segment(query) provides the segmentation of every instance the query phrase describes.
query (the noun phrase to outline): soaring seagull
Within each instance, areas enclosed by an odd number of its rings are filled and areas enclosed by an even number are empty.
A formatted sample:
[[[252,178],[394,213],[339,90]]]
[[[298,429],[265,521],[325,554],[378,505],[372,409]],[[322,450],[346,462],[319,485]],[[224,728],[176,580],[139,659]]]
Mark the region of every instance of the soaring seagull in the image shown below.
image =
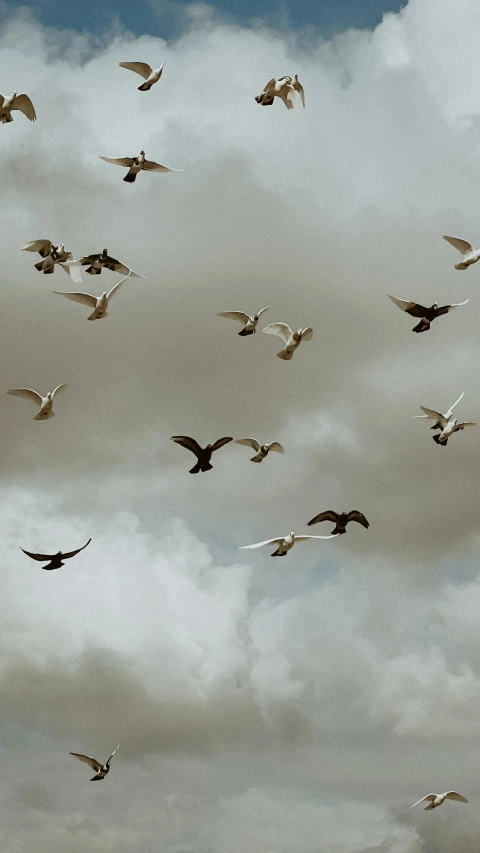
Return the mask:
[[[54,570],[59,568],[65,564],[62,561],[73,557],[86,548],[91,543],[91,537],[86,544],[80,548],[72,551],[63,553],[62,551],[58,551],[56,554],[52,555],[41,554],[29,552],[22,548],[21,549],[25,554],[34,560],[43,562],[50,561],[48,565],[40,567],[45,570]]]

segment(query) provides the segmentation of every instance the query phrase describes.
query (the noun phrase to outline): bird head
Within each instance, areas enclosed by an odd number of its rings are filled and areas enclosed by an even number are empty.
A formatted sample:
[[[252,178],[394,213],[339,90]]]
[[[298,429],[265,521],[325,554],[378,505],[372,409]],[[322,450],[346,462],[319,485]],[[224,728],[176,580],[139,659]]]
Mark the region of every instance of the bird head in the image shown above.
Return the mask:
[[[432,307],[435,311],[439,307],[438,303],[434,302],[432,306]]]
[[[12,99],[16,97],[17,96],[17,92],[15,90],[12,94]]]
[[[295,535],[294,532],[290,532],[289,536],[290,534],[290,536],[293,540],[295,539]]]
[[[302,329],[297,329],[295,333],[293,335],[293,339],[297,341],[301,339],[302,335]]]
[[[206,449],[210,449],[212,446],[211,444],[207,444]]]
[[[102,257],[106,257],[108,254],[108,249],[104,248],[106,249],[103,249],[101,255]]]
[[[140,155],[141,156],[145,156],[145,151],[141,150]]]
[[[54,247],[58,254],[63,254],[65,250],[65,245],[61,243],[56,248]]]

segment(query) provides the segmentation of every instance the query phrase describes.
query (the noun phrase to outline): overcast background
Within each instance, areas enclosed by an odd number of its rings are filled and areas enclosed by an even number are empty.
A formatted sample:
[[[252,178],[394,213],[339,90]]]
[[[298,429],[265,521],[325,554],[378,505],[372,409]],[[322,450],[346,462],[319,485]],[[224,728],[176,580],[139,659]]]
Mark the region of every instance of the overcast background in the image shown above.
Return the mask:
[[[0,91],[28,92],[38,113],[35,124],[16,112],[13,124],[1,127],[0,257],[2,286],[0,388],[29,386],[43,393],[68,382],[50,422],[35,422],[32,403],[4,396],[1,438],[0,708],[2,764],[0,838],[7,853],[476,853],[478,845],[480,715],[479,430],[460,432],[441,450],[424,422],[408,420],[424,405],[444,411],[465,390],[458,417],[480,422],[480,265],[457,273],[458,253],[440,238],[445,232],[479,244],[480,8],[473,0],[411,0],[401,12],[387,14],[375,30],[349,30],[323,41],[317,32],[224,18],[209,5],[185,6],[181,33],[174,39],[135,35],[119,21],[106,31],[87,18],[82,33],[40,24],[32,11],[1,6]],[[125,283],[103,324],[87,322],[89,309],[51,294],[74,288],[62,269],[43,277],[32,267],[38,257],[19,251],[24,242],[42,237],[63,243],[77,256],[107,249],[146,278]],[[311,516],[328,509],[364,511],[372,527],[356,526],[338,540],[300,545],[282,561],[271,561],[269,550],[239,551],[237,547],[305,527]],[[248,448],[230,444],[216,454],[209,475],[189,476],[194,457],[168,438],[182,432],[205,444],[225,435],[283,441],[287,453],[252,466]],[[220,310],[254,311],[270,305],[259,326],[276,321],[315,329],[288,364],[274,357],[282,341],[262,334],[239,339],[237,325],[215,315]],[[296,118],[278,102],[264,110],[253,101],[269,78],[297,72],[305,87],[307,108]],[[425,303],[471,301],[417,336],[410,331],[415,322],[387,300],[386,293]],[[143,147],[149,158],[185,171],[171,175],[141,174],[134,185],[96,155],[133,156]],[[80,547],[91,535],[92,545],[58,572],[45,573],[18,550],[53,551]],[[128,59],[166,65],[161,82],[148,94],[136,92],[141,79],[117,66]],[[102,787],[89,785],[90,770],[67,754],[79,750],[104,761],[119,742],[122,746]],[[454,788],[469,798],[469,806],[449,802],[432,814],[408,807],[424,794]],[[108,290],[119,277],[105,270],[97,279],[84,274],[85,291]],[[326,535],[333,527],[325,523],[311,532]]]

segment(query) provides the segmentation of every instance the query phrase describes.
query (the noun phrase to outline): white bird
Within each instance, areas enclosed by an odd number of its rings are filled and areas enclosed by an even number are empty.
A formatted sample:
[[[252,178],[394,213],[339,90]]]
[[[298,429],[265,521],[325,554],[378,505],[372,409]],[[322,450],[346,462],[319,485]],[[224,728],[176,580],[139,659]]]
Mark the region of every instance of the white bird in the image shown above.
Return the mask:
[[[431,419],[435,421],[435,424],[429,428],[433,430],[438,429],[443,430],[452,416],[453,410],[459,402],[463,399],[465,392],[463,392],[460,396],[444,415],[436,411],[420,405],[421,410],[426,414],[418,416],[411,416],[411,419]]]
[[[38,420],[44,420],[52,418],[55,414],[53,411],[53,402],[56,394],[64,391],[69,386],[66,384],[61,384],[55,388],[53,392],[49,392],[44,398],[34,390],[23,388],[7,390],[8,395],[15,396],[30,400],[40,407],[36,415],[33,419]]]
[[[478,425],[473,422],[465,422],[459,423],[457,419],[454,418],[449,420],[441,432],[434,435],[433,440],[441,446],[446,446],[449,438],[456,432],[462,430],[466,427]]]
[[[56,247],[49,239],[40,239],[31,241],[21,248],[23,250],[40,254],[42,260],[34,265],[35,269],[46,274],[53,274],[55,270],[55,265],[59,264],[64,271],[71,276],[72,280],[77,284],[81,284],[81,270],[76,266],[70,266],[66,262],[73,259],[73,254],[65,250],[65,246],[62,242]]]
[[[36,121],[36,113],[30,98],[25,94],[18,94],[14,92],[7,98],[0,94],[0,123],[8,123],[14,121],[11,112],[13,110],[19,110],[31,121]]]
[[[471,243],[461,239],[444,235],[443,238],[458,250],[463,256],[463,261],[455,265],[455,269],[460,270],[465,270],[469,266],[477,262],[480,258],[480,249],[474,249]]]
[[[252,545],[242,546],[238,549],[256,549],[266,545],[276,544],[278,546],[276,551],[271,554],[271,556],[284,556],[288,551],[292,549],[295,543],[301,541],[306,541],[312,539],[327,539],[336,538],[339,534],[320,536],[303,535],[297,536],[292,532],[286,536],[270,539]]]
[[[139,86],[137,90],[144,91],[148,91],[155,83],[159,81],[163,71],[164,63],[162,63],[160,67],[156,69],[152,69],[147,63],[139,62],[120,62],[119,66],[132,71],[140,75],[146,82]]]
[[[284,103],[287,108],[297,110],[297,92],[300,96],[305,109],[305,100],[304,89],[298,79],[298,75],[296,74],[292,77],[287,75],[278,79],[272,78],[268,81],[260,95],[255,97],[257,103],[265,106],[272,105],[274,101],[274,97],[279,97]]]
[[[294,333],[287,324],[281,323],[272,323],[262,330],[264,333],[278,336],[285,342],[285,348],[277,354],[277,357],[286,360],[291,360],[294,352],[299,346],[302,340],[309,341],[312,339],[313,333],[311,326],[304,329],[298,329]]]
[[[90,320],[102,319],[108,315],[108,308],[109,302],[124,282],[130,277],[130,273],[114,285],[109,292],[104,292],[98,297],[92,295],[87,293],[79,292],[66,292],[52,291],[56,294],[65,296],[69,300],[84,304],[94,308],[93,313],[87,318]]]
[[[259,318],[263,312],[265,312],[271,306],[266,306],[260,310],[257,314],[251,316],[241,311],[230,311],[217,313],[217,316],[231,319],[242,323],[245,327],[237,334],[241,336],[247,336],[255,333]]]
[[[410,807],[411,809],[420,803],[425,801],[429,801],[429,803],[424,810],[431,810],[441,805],[446,799],[450,799],[468,804],[468,800],[460,794],[454,791],[450,791],[440,794],[436,794],[432,793],[425,796]]]
[[[256,455],[249,460],[258,463],[262,462],[271,450],[282,454],[285,452],[283,446],[277,441],[272,442],[262,445],[254,438],[244,438],[242,439],[235,440],[235,443],[250,447],[256,451]]]
[[[129,171],[123,179],[126,182],[134,182],[138,173],[143,170],[158,172],[182,172],[183,170],[173,169],[149,160],[145,160],[145,152],[142,150],[138,156],[134,158],[129,157],[121,158],[110,158],[98,155],[100,158],[106,162],[124,167],[129,167]]]
[[[110,770],[110,762],[120,747],[119,744],[110,756],[104,765],[103,765],[95,759],[89,756],[70,752],[71,755],[88,764],[95,771],[96,775],[89,780],[92,781],[103,780]]]

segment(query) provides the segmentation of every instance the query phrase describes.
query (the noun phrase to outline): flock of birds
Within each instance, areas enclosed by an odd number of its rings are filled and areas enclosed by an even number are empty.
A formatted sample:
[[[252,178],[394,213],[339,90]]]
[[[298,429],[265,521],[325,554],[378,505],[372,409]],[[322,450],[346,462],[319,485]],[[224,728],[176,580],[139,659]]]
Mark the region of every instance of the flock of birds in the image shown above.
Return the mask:
[[[25,244],[23,250],[40,254],[41,260],[33,266],[44,274],[53,274],[58,264],[77,285],[82,284],[81,267],[90,275],[100,275],[104,269],[119,273],[124,277],[98,296],[80,291],[52,291],[57,294],[93,309],[87,319],[94,320],[106,318],[112,298],[129,278],[144,278],[125,264],[110,256],[108,250],[76,258],[61,244],[55,246],[49,239],[38,239]],[[333,532],[324,536],[287,534],[240,548],[255,549],[265,546],[277,546],[271,556],[285,556],[297,542],[315,539],[330,539],[346,533],[347,525],[354,520],[368,530],[369,524],[364,514],[356,510],[338,513],[332,510],[326,510],[314,516],[306,526],[328,521],[334,524]],[[305,109],[305,90],[295,75],[269,80],[255,100],[260,106],[271,106],[277,97],[290,110],[298,111],[298,97]],[[439,430],[432,439],[443,448],[455,432],[477,424],[470,422],[458,422],[452,411],[464,397],[464,391],[445,414],[420,406],[424,414],[412,417],[434,420],[431,430]],[[419,333],[429,331],[434,320],[469,301],[440,306],[436,303],[429,307],[389,295],[390,299],[403,311],[419,320],[413,331]],[[188,473],[195,474],[212,470],[212,454],[235,439],[225,436],[203,448],[192,436],[172,436],[171,440],[189,450],[197,460]],[[275,322],[263,328],[264,333],[277,336],[283,341],[283,348],[276,354],[280,359],[290,361],[302,342],[312,340],[313,329],[308,327],[294,331],[285,323]],[[110,158],[99,155],[106,162],[128,168],[124,181],[133,184],[140,171],[169,172],[180,171],[146,159],[143,149],[137,157]],[[34,420],[47,420],[54,416],[53,406],[56,395],[66,390],[67,384],[62,384],[44,396],[29,388],[10,389],[8,394],[30,400],[38,407]],[[0,124],[13,121],[12,111],[20,111],[31,121],[36,120],[36,112],[28,95],[14,92],[7,99],[0,94]],[[142,92],[150,90],[162,77],[164,63],[154,69],[144,62],[120,62],[120,66],[141,76],[144,81],[137,89]],[[271,307],[266,306],[253,315],[240,311],[220,311],[218,316],[239,322],[243,327],[237,334],[244,337],[255,334],[260,316]],[[66,559],[73,558],[90,544],[90,538],[85,545],[72,551],[43,554],[20,549],[33,560],[46,563],[42,569],[55,570],[63,566]],[[262,444],[255,438],[248,437],[234,440],[237,444],[249,447],[254,453],[250,461],[260,464],[271,452],[284,453],[284,447],[277,441]],[[474,249],[469,242],[453,237],[443,237],[462,254],[462,261],[454,266],[458,270],[464,270],[480,260],[480,249]],[[74,752],[70,754],[91,767],[95,773],[90,781],[103,780],[109,772],[111,760],[119,749],[119,744],[104,765],[90,756]],[[449,799],[467,803],[467,799],[456,791],[450,791],[440,794],[429,793],[411,807],[427,801],[426,810],[433,810]]]

